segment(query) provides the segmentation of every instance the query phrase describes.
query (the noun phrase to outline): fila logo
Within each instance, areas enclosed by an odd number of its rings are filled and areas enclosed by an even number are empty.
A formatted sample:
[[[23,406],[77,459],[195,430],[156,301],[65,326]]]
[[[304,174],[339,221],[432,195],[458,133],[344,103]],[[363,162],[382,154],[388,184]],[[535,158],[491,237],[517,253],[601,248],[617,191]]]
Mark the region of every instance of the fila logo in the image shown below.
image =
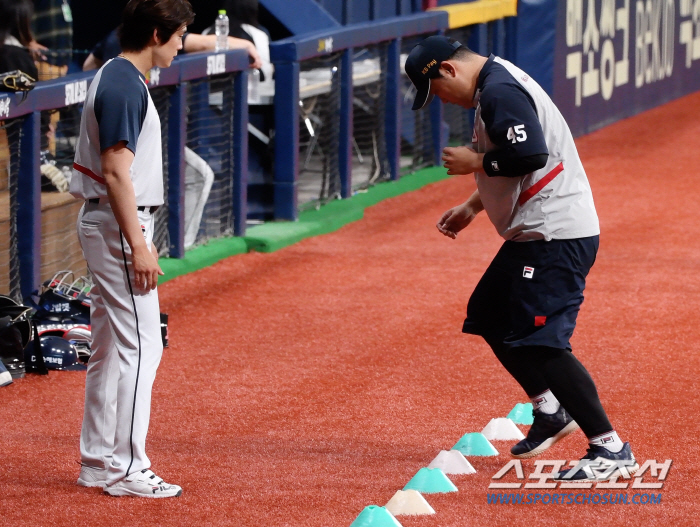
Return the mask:
[[[532,267],[525,266],[523,272],[523,277],[526,278],[531,279],[533,278],[534,270],[536,270]]]
[[[613,437],[612,436],[609,436],[605,437],[600,440],[602,444],[610,443],[614,441]]]
[[[533,404],[538,406],[536,407],[538,407],[546,402],[546,398],[544,397],[539,397],[533,401]]]
[[[493,170],[496,171],[500,171],[497,161],[492,161],[491,164]]]

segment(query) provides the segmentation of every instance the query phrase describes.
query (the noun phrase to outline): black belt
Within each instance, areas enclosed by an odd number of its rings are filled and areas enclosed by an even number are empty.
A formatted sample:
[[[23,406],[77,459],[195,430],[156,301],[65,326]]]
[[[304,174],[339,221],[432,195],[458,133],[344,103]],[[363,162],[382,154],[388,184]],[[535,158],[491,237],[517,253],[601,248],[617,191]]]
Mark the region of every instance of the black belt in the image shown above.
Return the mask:
[[[137,209],[139,211],[146,211],[152,214],[156,212],[158,210],[159,206],[138,206]],[[100,202],[100,198],[92,198],[87,200],[88,203],[95,204],[99,204]]]

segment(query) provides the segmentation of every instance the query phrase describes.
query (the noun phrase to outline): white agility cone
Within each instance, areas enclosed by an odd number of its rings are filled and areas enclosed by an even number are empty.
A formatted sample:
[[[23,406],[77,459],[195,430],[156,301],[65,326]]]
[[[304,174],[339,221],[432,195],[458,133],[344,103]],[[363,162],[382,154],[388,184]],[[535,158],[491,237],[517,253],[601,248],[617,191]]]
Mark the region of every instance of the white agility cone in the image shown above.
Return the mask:
[[[402,515],[430,515],[435,514],[434,510],[421,494],[415,490],[398,490],[384,507],[395,516]]]
[[[482,433],[488,440],[521,440],[525,437],[512,420],[505,418],[495,418],[490,421],[482,431]]]
[[[465,474],[472,474],[477,472],[462,453],[457,450],[449,450],[451,451],[442,450],[431,462],[428,467],[431,468],[440,468],[446,474],[458,475]]]

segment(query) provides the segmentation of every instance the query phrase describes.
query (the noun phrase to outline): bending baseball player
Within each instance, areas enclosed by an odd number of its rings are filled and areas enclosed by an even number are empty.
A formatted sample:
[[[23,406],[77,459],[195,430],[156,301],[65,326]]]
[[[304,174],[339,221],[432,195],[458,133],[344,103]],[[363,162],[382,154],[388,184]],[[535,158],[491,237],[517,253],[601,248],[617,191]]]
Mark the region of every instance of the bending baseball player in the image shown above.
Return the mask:
[[[425,107],[435,94],[444,102],[476,109],[472,147],[444,148],[443,162],[450,175],[474,173],[478,189],[464,203],[445,212],[437,224],[438,231],[453,239],[484,209],[500,235],[506,240],[479,282],[469,300],[463,332],[483,336],[499,360],[532,399],[535,419],[526,438],[511,448],[513,456],[525,459],[539,454],[581,426],[590,446],[580,465],[626,466],[630,473],[638,470],[629,443],[623,443],[607,418],[591,376],[574,355],[569,342],[583,298],[586,277],[595,260],[599,242],[599,225],[590,187],[566,121],[543,89],[523,71],[499,57],[478,55],[456,41],[436,35],[413,47],[404,69],[417,90],[413,110]],[[576,468],[558,473],[555,479],[591,480],[593,471]],[[609,470],[592,477],[606,480],[619,471]]]
[[[164,201],[160,119],[145,83],[145,75],[153,66],[167,68],[182,46],[182,34],[195,17],[187,0],[130,0],[124,11],[120,38],[123,53],[105,64],[97,73],[88,91],[83,113],[70,190],[74,196],[85,200],[77,225],[80,243],[94,281],[91,297],[92,352],[87,371],[84,414],[80,443],[82,464],[78,485],[103,487],[106,494],[159,498],[180,496],[182,488],[166,483],[150,470],[150,461],[145,452],[145,442],[149,424],[152,387],[163,350],[161,335],[157,281],[162,272],[157,261],[157,251],[152,241],[154,224],[153,213]]]

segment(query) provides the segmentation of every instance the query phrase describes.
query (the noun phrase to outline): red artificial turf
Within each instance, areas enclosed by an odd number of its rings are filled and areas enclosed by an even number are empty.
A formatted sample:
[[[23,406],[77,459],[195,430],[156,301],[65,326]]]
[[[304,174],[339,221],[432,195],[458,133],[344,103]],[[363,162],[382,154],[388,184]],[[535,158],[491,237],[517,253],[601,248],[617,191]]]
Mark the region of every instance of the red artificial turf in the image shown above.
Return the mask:
[[[81,372],[53,372],[47,377],[29,376],[1,390],[0,421],[0,525],[26,526],[61,525],[275,526],[348,527],[367,504],[383,505],[421,468],[466,433],[480,431],[492,418],[505,416],[524,395],[480,339],[459,333],[468,296],[501,242],[483,214],[455,242],[440,235],[434,226],[441,213],[469,195],[474,186],[472,176],[453,178],[368,208],[365,220],[274,253],[237,256],[161,286],[162,309],[170,314],[170,341],[155,383],[148,449],[156,473],[184,488],[182,498],[165,500],[114,498],[75,485],[84,382]],[[424,517],[397,517],[403,526],[580,525],[699,525],[697,393],[699,386],[700,223],[698,219],[700,156],[698,151],[700,94],[694,94],[577,140],[594,192],[602,226],[601,249],[589,279],[573,349],[593,375],[610,418],[623,440],[629,440],[638,459],[674,460],[663,490],[660,505],[487,505],[486,498],[491,477],[508,461],[511,442],[495,442],[499,457],[469,457],[477,474],[452,478],[460,492],[425,496],[438,514]],[[578,431],[542,456],[546,459],[577,459],[585,452],[586,440]],[[534,470],[534,460],[523,461],[526,476]]]

